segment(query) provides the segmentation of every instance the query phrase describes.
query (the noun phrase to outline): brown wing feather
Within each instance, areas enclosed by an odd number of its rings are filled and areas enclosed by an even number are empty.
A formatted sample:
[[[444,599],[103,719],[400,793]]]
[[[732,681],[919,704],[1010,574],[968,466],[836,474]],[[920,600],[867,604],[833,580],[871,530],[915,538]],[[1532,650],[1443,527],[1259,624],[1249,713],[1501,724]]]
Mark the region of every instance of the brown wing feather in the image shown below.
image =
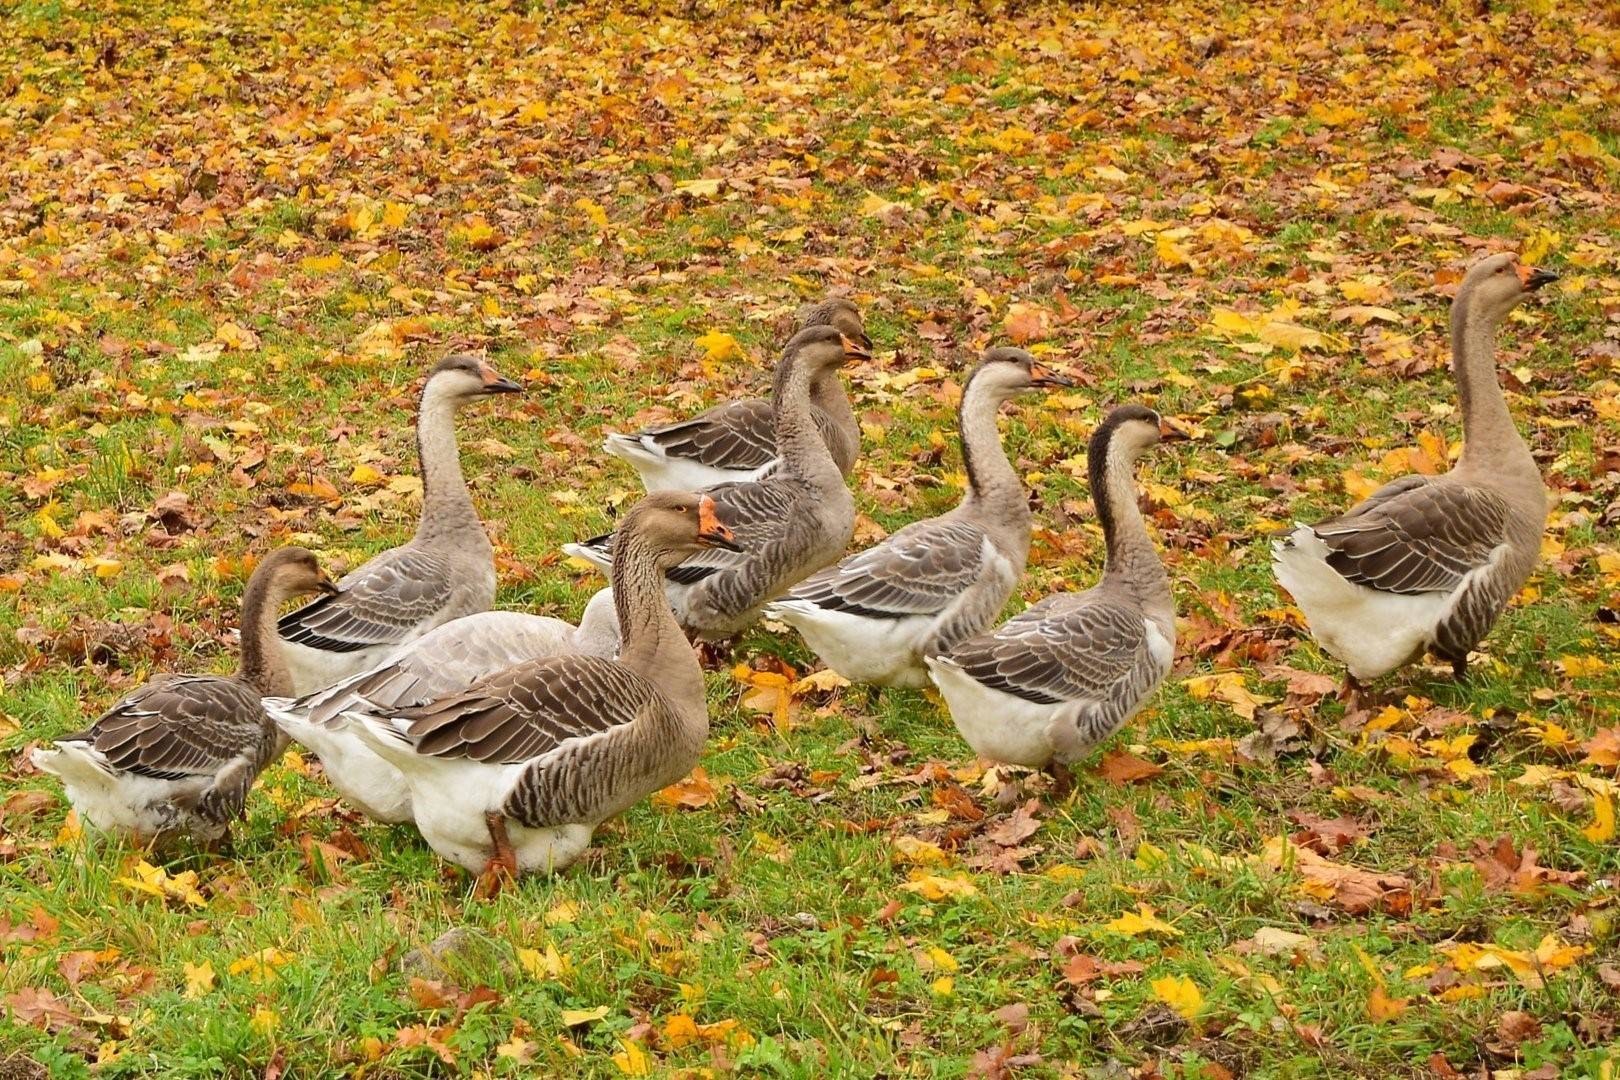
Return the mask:
[[[651,682],[612,661],[592,656],[558,656],[522,664],[482,681],[465,691],[397,714],[408,722],[407,733],[418,753],[430,756],[463,757],[490,763],[516,763],[542,756],[568,740],[598,734],[631,722],[659,696]]]
[[[1486,564],[1495,550],[1504,543],[1510,509],[1494,492],[1459,484],[1430,481],[1416,484],[1397,480],[1347,515],[1315,525],[1312,530],[1330,550],[1326,562],[1346,580],[1385,592],[1405,594],[1454,591],[1468,573]]]
[[[273,738],[272,730],[256,692],[234,678],[183,675],[159,678],[122,699],[82,732],[65,737],[65,741],[87,741],[118,770],[165,780],[212,774]]]

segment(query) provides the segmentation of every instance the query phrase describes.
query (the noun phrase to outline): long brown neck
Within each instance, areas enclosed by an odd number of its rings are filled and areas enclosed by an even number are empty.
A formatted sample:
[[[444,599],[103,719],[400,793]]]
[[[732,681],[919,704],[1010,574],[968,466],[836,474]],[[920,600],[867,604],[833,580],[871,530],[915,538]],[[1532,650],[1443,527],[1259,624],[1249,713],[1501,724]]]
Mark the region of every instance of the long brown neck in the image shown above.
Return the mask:
[[[1147,613],[1173,626],[1173,602],[1168,575],[1153,545],[1140,510],[1134,475],[1135,463],[1132,456],[1111,438],[1101,448],[1094,445],[1088,459],[1088,470],[1093,498],[1104,535],[1106,551],[1103,581],[1128,589],[1142,604]]]
[[[651,549],[633,529],[622,530],[616,541],[611,573],[613,600],[622,642],[618,658],[621,664],[652,682],[685,713],[696,703],[696,711],[706,714],[702,671],[691,646],[674,617],[664,590],[664,571],[679,559]]]
[[[282,641],[276,630],[277,610],[289,594],[273,574],[259,574],[250,579],[243,598],[240,632],[241,644],[238,675],[262,696],[291,696],[293,692],[292,676],[284,655]]]
[[[1522,478],[1534,473],[1539,483],[1539,474],[1529,450],[1515,426],[1502,391],[1496,369],[1495,338],[1500,316],[1493,317],[1481,311],[1469,292],[1458,295],[1451,312],[1452,367],[1457,387],[1465,440],[1456,471],[1464,477],[1484,479],[1505,474]]]
[[[815,375],[808,366],[790,355],[782,364],[787,369],[779,374],[776,397],[774,401],[776,440],[783,469],[813,484],[830,488],[845,485],[842,476],[811,414],[810,386]]]
[[[1003,524],[1023,533],[1023,544],[1027,548],[1031,517],[1024,487],[1006,455],[998,428],[998,417],[1001,406],[1014,397],[1017,392],[995,382],[982,367],[975,371],[964,388],[959,411],[959,432],[968,488],[964,504],[969,512],[991,524]]]
[[[456,402],[430,379],[422,392],[417,423],[417,438],[423,487],[423,504],[416,539],[430,542],[450,536],[465,536],[470,526],[482,532],[481,524],[467,489],[461,467],[454,425]]]
[[[858,422],[843,380],[836,370],[820,372],[812,381],[810,391],[812,403],[826,414],[836,430],[857,431]]]

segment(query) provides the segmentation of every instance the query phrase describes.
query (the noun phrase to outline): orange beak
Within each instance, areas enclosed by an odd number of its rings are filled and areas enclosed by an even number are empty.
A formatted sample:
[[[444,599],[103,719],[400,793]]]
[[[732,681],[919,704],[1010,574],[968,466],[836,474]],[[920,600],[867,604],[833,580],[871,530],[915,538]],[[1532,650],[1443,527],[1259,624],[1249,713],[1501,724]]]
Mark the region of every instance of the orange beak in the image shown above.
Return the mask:
[[[1030,369],[1031,385],[1035,387],[1052,388],[1071,388],[1077,385],[1073,379],[1042,363],[1033,362]]]
[[[1559,275],[1551,271],[1529,266],[1521,263],[1516,264],[1515,269],[1525,290],[1532,291],[1559,279]]]
[[[742,550],[731,529],[719,521],[716,515],[716,505],[711,497],[705,495],[700,497],[698,505],[699,519],[698,538],[706,546],[737,552]]]
[[[317,589],[320,593],[328,595],[336,595],[339,591],[337,584],[328,576],[323,572],[319,577],[316,584]]]
[[[1190,433],[1161,416],[1159,428],[1161,440],[1166,441],[1183,441],[1191,438]]]
[[[488,393],[514,393],[523,391],[523,386],[503,376],[487,362],[481,362],[479,366],[479,373],[483,382],[483,392]]]
[[[845,334],[841,334],[841,340],[844,350],[846,360],[866,360],[871,358],[870,345]]]

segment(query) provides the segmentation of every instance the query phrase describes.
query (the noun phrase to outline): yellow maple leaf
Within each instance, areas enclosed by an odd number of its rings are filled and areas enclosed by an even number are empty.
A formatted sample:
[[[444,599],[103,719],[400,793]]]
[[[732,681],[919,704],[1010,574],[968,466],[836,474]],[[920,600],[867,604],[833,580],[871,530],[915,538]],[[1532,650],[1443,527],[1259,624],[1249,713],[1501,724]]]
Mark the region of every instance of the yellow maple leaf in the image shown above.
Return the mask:
[[[1145,934],[1161,934],[1168,937],[1178,937],[1183,934],[1180,930],[1158,918],[1153,908],[1145,904],[1139,904],[1137,912],[1129,912],[1122,914],[1105,925],[1105,929],[1129,936],[1137,936]]]
[[[1588,677],[1603,674],[1608,668],[1608,664],[1600,657],[1592,655],[1563,655],[1558,663],[1565,675],[1574,678]]]
[[[189,999],[196,999],[205,995],[215,987],[216,974],[211,962],[205,959],[202,964],[182,963],[185,980],[184,996]]]
[[[695,339],[694,343],[704,351],[705,359],[714,362],[722,362],[727,360],[744,358],[744,354],[735,338],[730,334],[719,331],[710,331]]]
[[[1192,1020],[1203,1008],[1203,997],[1197,985],[1189,978],[1171,975],[1152,980],[1150,984],[1156,998],[1168,1005],[1185,1019]]]
[[[232,975],[245,975],[254,983],[274,981],[277,970],[291,962],[293,957],[279,949],[272,946],[234,961],[228,966],[228,973]]]
[[[1582,831],[1582,836],[1594,843],[1608,843],[1614,839],[1616,832],[1616,820],[1613,801],[1607,794],[1599,793],[1594,797],[1593,804],[1594,821]]]
[[[604,1005],[590,1009],[565,1009],[561,1011],[561,1019],[564,1027],[573,1027],[593,1023],[607,1017],[611,1007]]]
[[[606,229],[609,223],[605,208],[600,204],[582,195],[574,201],[573,206],[584,212],[594,225],[599,229]]]
[[[349,477],[350,481],[359,484],[375,485],[383,482],[384,478],[382,474],[371,465],[362,463],[355,466]]]
[[[958,898],[972,897],[978,894],[977,887],[963,875],[941,876],[915,868],[909,875],[910,881],[899,886],[900,890],[915,893],[930,901],[939,902],[949,897]]]
[[[1229,705],[1236,714],[1245,719],[1253,719],[1258,707],[1272,699],[1256,695],[1248,689],[1243,675],[1236,671],[1223,671],[1186,680],[1183,685],[1194,699],[1201,701],[1212,699],[1221,701]]]
[[[652,1074],[652,1060],[636,1041],[620,1040],[622,1049],[612,1055],[612,1060],[622,1073],[629,1076],[647,1076]]]
[[[711,198],[717,196],[720,190],[721,182],[718,178],[699,178],[680,182],[675,185],[676,190],[695,197]]]
[[[520,966],[532,979],[560,981],[572,973],[572,962],[557,950],[553,944],[547,943],[544,950],[529,948],[516,948],[516,957]]]

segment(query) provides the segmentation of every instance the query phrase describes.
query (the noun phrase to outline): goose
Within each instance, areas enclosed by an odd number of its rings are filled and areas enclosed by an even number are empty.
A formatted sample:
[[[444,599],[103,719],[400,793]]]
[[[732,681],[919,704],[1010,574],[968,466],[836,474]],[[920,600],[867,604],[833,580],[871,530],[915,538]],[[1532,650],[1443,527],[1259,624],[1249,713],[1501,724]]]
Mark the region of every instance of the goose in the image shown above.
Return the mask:
[[[461,690],[515,665],[542,657],[570,653],[611,657],[619,651],[619,635],[611,589],[601,589],[590,599],[577,627],[559,619],[511,611],[488,611],[453,620],[398,648],[375,667],[298,699],[266,697],[264,707],[284,734],[317,754],[329,783],[357,810],[378,823],[397,824],[412,820],[410,790],[398,769],[375,753],[350,722],[350,710],[394,709],[419,705]]]
[[[1537,564],[1547,513],[1547,490],[1529,449],[1516,429],[1496,375],[1495,349],[1496,328],[1527,294],[1558,278],[1556,274],[1521,264],[1513,254],[1502,253],[1479,260],[1464,276],[1451,307],[1452,365],[1461,407],[1464,442],[1456,467],[1442,476],[1408,475],[1386,484],[1345,514],[1311,525],[1300,524],[1272,544],[1275,579],[1295,598],[1317,643],[1347,666],[1346,696],[1358,700],[1363,684],[1412,662],[1429,650],[1451,663],[1456,678],[1466,677],[1468,653],[1480,642]]]
[[[479,397],[523,390],[479,357],[462,354],[447,357],[430,373],[421,393],[416,433],[424,488],[419,526],[411,542],[379,554],[339,580],[337,594],[322,597],[283,616],[278,625],[293,677],[294,694],[304,695],[370,668],[395,648],[452,619],[490,609],[496,588],[493,548],[467,490],[461,470],[453,419],[459,407]]]
[[[286,546],[263,558],[243,593],[240,667],[234,675],[174,674],[159,676],[119,701],[86,728],[33,751],[32,759],[37,768],[62,780],[69,803],[96,828],[161,847],[186,835],[213,847],[227,840],[230,822],[243,813],[246,796],[255,779],[287,745],[260,705],[261,695],[289,693],[292,680],[273,623],[283,600],[308,593],[336,591],[308,549]]]
[[[785,367],[778,365],[772,399],[747,399],[719,404],[688,420],[648,428],[632,433],[608,433],[603,449],[634,466],[646,490],[701,489],[717,484],[761,479],[775,467],[778,457],[772,401],[780,394]],[[812,379],[810,390],[813,418],[842,475],[848,477],[859,451],[860,429],[843,383],[833,370]],[[867,350],[871,347],[858,308],[846,299],[832,297],[800,310],[800,329],[829,325]]]
[[[1133,475],[1136,460],[1163,439],[1183,437],[1149,408],[1126,404],[1110,411],[1089,442],[1087,464],[1092,495],[1105,539],[1105,566],[1100,582],[1086,591],[1049,596],[990,632],[973,637],[925,661],[961,736],[982,758],[999,763],[1047,769],[1056,778],[1061,793],[1073,784],[1069,767],[1128,722],[1165,677],[1173,661],[1176,634],[1170,581],[1141,518]]]
[[[782,451],[777,468],[762,480],[718,485],[702,490],[716,502],[718,518],[735,531],[744,554],[715,550],[701,552],[666,570],[667,594],[682,627],[704,642],[723,642],[755,622],[762,605],[817,570],[838,559],[854,533],[854,501],[810,415],[809,387],[818,376],[834,371],[849,360],[868,358],[866,348],[829,325],[800,330],[785,346],[776,418],[776,440]],[[563,546],[565,552],[605,568],[610,565],[614,533]]]
[[[375,751],[399,769],[410,789],[416,825],[431,847],[445,859],[481,875],[486,887],[496,887],[503,874],[558,871],[574,862],[587,847],[596,825],[686,775],[699,759],[709,729],[702,669],[664,598],[662,572],[701,548],[736,549],[735,536],[718,519],[715,501],[698,493],[664,492],[647,495],[624,516],[612,572],[612,594],[623,642],[618,659],[579,655],[552,656],[517,665],[453,694],[410,708],[373,710],[360,714],[358,730]]]
[[[795,627],[826,665],[853,682],[894,687],[925,687],[930,682],[922,657],[947,651],[956,643],[987,628],[997,617],[1023,573],[1028,554],[1032,519],[1025,490],[1003,451],[996,428],[999,407],[1031,388],[1071,387],[1075,384],[1018,348],[988,349],[964,386],[958,414],[968,489],[962,504],[944,515],[909,524],[879,544],[816,573],[764,608],[764,615]]]

